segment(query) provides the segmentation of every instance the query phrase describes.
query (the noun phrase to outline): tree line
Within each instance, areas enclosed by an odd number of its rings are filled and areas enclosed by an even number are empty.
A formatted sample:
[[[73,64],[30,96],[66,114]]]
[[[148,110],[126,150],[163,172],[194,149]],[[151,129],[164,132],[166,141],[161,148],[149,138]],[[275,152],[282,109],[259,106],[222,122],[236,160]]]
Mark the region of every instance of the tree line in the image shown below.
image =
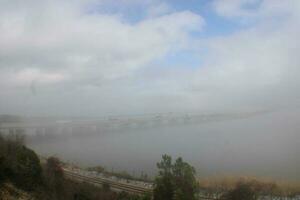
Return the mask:
[[[257,200],[259,196],[266,195],[272,196],[277,187],[275,184],[264,185],[254,181],[239,181],[229,188],[223,188],[218,186],[214,187],[207,185],[200,184],[196,177],[196,169],[180,157],[174,160],[168,155],[163,155],[161,161],[157,163],[158,173],[154,181],[153,194],[143,196],[130,194],[123,192],[115,192],[111,190],[109,185],[105,184],[100,188],[94,186],[87,183],[81,183],[72,181],[65,178],[62,168],[62,164],[58,158],[52,157],[47,158],[46,163],[40,163],[40,159],[34,151],[26,147],[24,143],[25,139],[24,135],[16,133],[12,134],[4,135],[0,133],[0,190],[5,187],[5,183],[10,183],[23,190],[32,193],[35,199],[52,200],[129,200],[195,200],[205,193],[223,200]],[[300,191],[287,194],[291,197],[298,195]],[[97,170],[104,172],[104,168],[97,167]],[[2,198],[0,192],[0,199],[4,199]]]

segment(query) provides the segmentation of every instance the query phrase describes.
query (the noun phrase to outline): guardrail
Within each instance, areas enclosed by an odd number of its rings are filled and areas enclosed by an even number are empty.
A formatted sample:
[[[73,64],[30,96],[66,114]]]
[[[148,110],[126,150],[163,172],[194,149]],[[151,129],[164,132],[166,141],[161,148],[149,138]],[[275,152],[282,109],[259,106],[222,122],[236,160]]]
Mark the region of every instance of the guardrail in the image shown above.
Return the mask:
[[[113,181],[105,179],[100,178],[90,177],[75,173],[71,171],[64,169],[64,173],[67,178],[73,179],[85,182],[96,185],[101,186],[104,184],[109,184],[111,188],[119,191],[123,191],[134,194],[139,194],[141,195],[146,194],[150,194],[154,191],[151,189],[133,185],[131,184],[120,183]],[[220,200],[215,198],[205,196],[199,196],[198,199],[201,200]]]
[[[129,184],[120,183],[105,179],[99,178],[89,177],[78,174],[67,170],[64,170],[64,173],[67,178],[75,179],[78,180],[98,185],[109,184],[112,189],[115,189],[131,193],[138,194],[143,194],[152,193],[152,189],[140,187],[141,186],[136,186]]]

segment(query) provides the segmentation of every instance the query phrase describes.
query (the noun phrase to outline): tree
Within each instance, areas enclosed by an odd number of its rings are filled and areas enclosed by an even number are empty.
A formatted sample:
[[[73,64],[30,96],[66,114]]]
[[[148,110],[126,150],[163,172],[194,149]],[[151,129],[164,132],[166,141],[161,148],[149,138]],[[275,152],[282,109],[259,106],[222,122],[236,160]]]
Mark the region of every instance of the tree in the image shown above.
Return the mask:
[[[5,179],[4,166],[4,156],[0,155],[0,189]]]
[[[53,191],[52,192],[57,198],[58,199],[63,196],[64,192],[64,175],[63,170],[61,166],[61,164],[58,158],[53,157],[49,157],[47,160],[46,167],[46,177],[49,189]]]
[[[102,188],[104,192],[110,192],[111,190],[111,188],[109,184],[105,182],[104,184],[103,182]]]
[[[229,200],[256,200],[258,197],[257,193],[254,188],[253,188],[251,184],[242,182],[239,182],[234,189],[230,191],[222,197],[222,199]]]
[[[157,167],[159,170],[159,174],[157,178],[156,176],[155,183],[154,196],[154,200],[168,200],[173,198],[174,192],[174,184],[172,172],[172,160],[171,156],[165,155],[162,156],[162,161],[159,163],[157,163]]]
[[[173,167],[173,172],[176,190],[175,191],[175,199],[181,200],[182,199],[190,200],[195,199],[195,194],[197,193],[198,189],[198,185],[195,176],[196,173],[194,168],[187,163],[182,160],[182,158],[178,158],[175,162],[175,163]]]
[[[0,182],[8,180],[13,183],[17,186],[25,190],[31,191],[36,189],[42,182],[42,169],[40,165],[39,159],[35,152],[28,148],[23,145],[25,136],[20,133],[16,134],[11,134],[3,136],[0,132]]]
[[[4,139],[1,132],[0,133],[0,188],[3,182],[4,182],[5,176],[4,170],[5,166],[5,144]]]
[[[24,189],[29,190],[35,190],[42,182],[42,168],[41,168],[39,159],[35,152],[30,149],[29,149],[24,146],[23,146],[18,149],[17,148],[15,153],[16,158],[11,165],[11,169],[13,173],[13,175],[12,180],[18,185]]]
[[[176,159],[175,163],[173,165],[171,156],[167,155],[163,155],[160,163],[156,163],[159,170],[159,173],[155,180],[154,196],[154,200],[192,200],[196,199],[196,195],[198,190],[198,185],[195,176],[196,173],[194,168],[180,158]]]

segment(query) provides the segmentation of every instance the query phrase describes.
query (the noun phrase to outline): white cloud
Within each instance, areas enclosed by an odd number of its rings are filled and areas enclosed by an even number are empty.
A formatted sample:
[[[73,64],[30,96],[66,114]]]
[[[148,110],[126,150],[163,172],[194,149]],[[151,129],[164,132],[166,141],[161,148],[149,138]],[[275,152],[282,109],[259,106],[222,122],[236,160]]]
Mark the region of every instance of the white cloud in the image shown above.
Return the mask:
[[[78,88],[87,88],[90,84],[103,87],[121,79],[127,78],[130,83],[129,77],[148,64],[156,60],[164,57],[167,53],[180,50],[190,39],[189,32],[194,31],[200,31],[205,21],[202,17],[189,11],[175,12],[143,19],[135,23],[127,23],[120,16],[100,13],[86,13],[86,1],[19,1],[4,1],[1,8],[0,21],[0,65],[2,96],[6,94],[9,88],[11,94],[15,94],[15,98],[23,98],[24,93],[20,91],[21,87],[26,91],[32,81],[36,82],[37,88],[43,88],[44,94],[49,91],[48,98],[63,98],[52,91],[54,87],[59,91],[66,88],[71,94],[75,94]],[[12,101],[1,104],[8,110],[14,105]],[[31,102],[34,109],[34,104],[47,104],[52,102],[40,102],[36,100]],[[111,93],[119,92],[121,86],[116,86]],[[74,96],[69,96],[64,100],[75,98]]]
[[[268,18],[269,20],[273,18],[280,19],[277,17],[284,17],[299,16],[300,1],[296,0],[286,0],[288,1],[274,0],[270,1],[264,0],[230,0],[226,1],[220,0],[216,0],[213,2],[213,6],[216,12],[221,16],[245,22],[254,20],[254,19],[258,20],[262,20]]]
[[[257,9],[247,9],[247,6],[255,6],[259,7],[260,3],[260,0],[229,0],[227,1],[218,0],[214,1],[213,5],[215,9],[218,14],[227,17],[250,17],[254,16],[257,12]]]
[[[279,106],[292,106],[299,102],[300,92],[300,81],[298,77],[300,73],[299,65],[300,61],[298,54],[300,50],[300,43],[298,37],[300,33],[299,25],[300,19],[298,14],[300,10],[298,1],[262,1],[259,7],[255,10],[251,11],[252,15],[248,15],[247,11],[242,8],[242,4],[249,1],[228,1],[227,7],[217,8],[218,13],[228,17],[235,17],[231,19],[238,22],[241,18],[235,18],[237,15],[243,17],[246,21],[250,20],[256,15],[260,20],[246,29],[237,31],[233,34],[210,39],[206,42],[209,52],[204,65],[197,74],[195,80],[195,87],[198,92],[199,100],[203,106],[222,107],[227,107],[232,108],[241,106],[254,108],[269,107],[273,108]],[[218,6],[225,4],[225,1],[217,1]],[[279,2],[283,6],[282,9],[278,9]]]
[[[85,1],[27,1],[5,1],[0,9],[0,94],[2,99],[11,99],[0,103],[0,112],[12,112],[50,112],[48,107],[57,107],[54,112],[81,114],[97,114],[100,110],[106,113],[135,113],[181,110],[250,108],[254,109],[296,104],[300,97],[299,68],[300,63],[298,54],[300,47],[298,38],[299,32],[300,12],[299,1],[244,1],[216,1],[212,4],[219,15],[235,22],[250,23],[232,34],[204,39],[198,44],[189,33],[203,29],[204,20],[200,15],[187,11],[170,11],[167,4],[161,4],[156,1],[148,1],[147,5],[158,12],[134,23],[128,23],[118,14],[87,13]],[[171,53],[197,46],[207,49],[207,54],[202,55],[203,65],[197,70],[189,68],[189,62],[186,68],[175,69],[170,66],[166,69],[151,65]],[[30,98],[26,108],[21,106],[19,99]],[[138,2],[124,1],[127,6]],[[155,71],[155,76],[150,76],[148,71]],[[27,95],[31,96],[34,89],[36,95],[32,99]],[[76,113],[78,106],[83,108]]]
[[[41,6],[36,10],[31,11],[33,14],[21,12],[27,9],[26,5],[22,4],[20,9],[15,9],[8,14],[1,17],[1,21],[0,56],[2,61],[1,68],[10,67],[19,67],[50,68],[54,69],[61,68],[67,68],[76,77],[76,69],[80,73],[84,73],[90,70],[94,73],[97,72],[100,78],[112,78],[121,76],[143,66],[150,61],[159,57],[172,50],[173,46],[179,46],[187,39],[187,35],[190,30],[198,30],[201,28],[203,21],[201,17],[195,14],[188,12],[184,12],[174,13],[156,18],[147,19],[133,25],[127,24],[117,17],[106,15],[84,15],[78,10],[66,9],[66,12],[58,12],[57,15],[41,13],[42,17],[36,18],[35,13],[40,12]]]
[[[153,5],[148,8],[148,15],[152,17],[160,16],[172,12],[172,8],[166,3],[165,2],[161,2],[161,3]]]
[[[16,76],[11,78],[21,85],[26,84],[27,84],[33,81],[37,81],[43,83],[56,83],[62,81],[67,78],[62,74],[56,73],[43,73],[41,72],[37,69],[25,69],[20,71],[15,74],[15,75]]]

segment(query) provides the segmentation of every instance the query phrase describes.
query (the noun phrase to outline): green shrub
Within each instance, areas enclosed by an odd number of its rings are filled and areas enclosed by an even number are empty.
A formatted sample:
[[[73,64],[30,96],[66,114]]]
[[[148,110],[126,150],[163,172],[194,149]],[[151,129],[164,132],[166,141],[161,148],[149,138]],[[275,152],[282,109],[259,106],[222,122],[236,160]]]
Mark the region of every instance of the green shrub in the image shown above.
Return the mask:
[[[42,171],[39,160],[38,156],[31,150],[23,146],[21,148],[17,148],[16,151],[15,157],[10,164],[8,169],[11,173],[9,178],[10,178],[12,182],[23,189],[28,190],[33,190],[42,183]]]
[[[181,199],[190,200],[195,200],[198,190],[198,185],[195,176],[196,173],[194,168],[180,158],[176,159],[175,163],[172,162],[171,156],[163,155],[161,163],[156,163],[159,170],[159,174],[155,180],[154,196],[154,200],[183,200]]]
[[[99,173],[101,173],[105,172],[105,168],[99,165],[98,166],[92,167],[87,168],[88,171],[95,171]]]
[[[251,184],[247,183],[239,182],[241,183],[237,183],[236,187],[232,190],[230,191],[222,197],[222,199],[229,200],[255,200],[259,197],[258,196],[256,192],[252,186]]]
[[[8,180],[16,185],[22,189],[27,190],[33,190],[42,183],[42,170],[40,164],[39,159],[35,152],[25,147],[19,139],[20,137],[16,135],[12,136],[11,135],[6,137],[1,136],[0,139],[0,181]]]

